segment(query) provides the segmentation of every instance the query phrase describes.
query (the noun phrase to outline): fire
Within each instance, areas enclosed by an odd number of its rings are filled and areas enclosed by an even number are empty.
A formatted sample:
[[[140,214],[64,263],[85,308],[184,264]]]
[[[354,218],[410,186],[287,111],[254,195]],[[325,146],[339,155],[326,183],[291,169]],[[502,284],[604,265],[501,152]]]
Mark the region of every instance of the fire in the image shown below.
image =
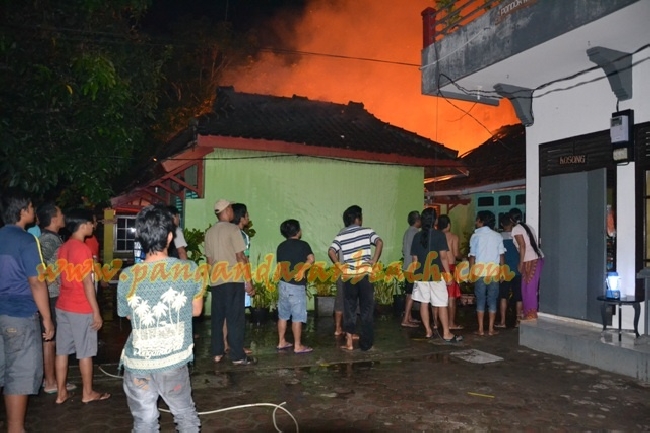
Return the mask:
[[[430,138],[462,153],[472,149],[490,137],[492,132],[507,124],[519,123],[509,102],[505,101],[495,107],[452,100],[453,104],[477,118],[484,126],[445,100],[421,94],[420,54],[422,47],[422,28],[421,11],[434,5],[431,0],[360,0],[348,1],[312,0],[293,29],[287,27],[287,22],[293,22],[278,14],[271,23],[277,32],[283,35],[282,47],[302,52],[319,53],[350,57],[346,58],[310,55],[264,53],[244,68],[227,71],[223,81],[224,85],[234,85],[237,91],[284,96],[300,95],[312,99],[346,104],[350,101],[362,102],[367,110],[381,120]],[[357,58],[374,59],[412,64],[407,65],[361,60]]]

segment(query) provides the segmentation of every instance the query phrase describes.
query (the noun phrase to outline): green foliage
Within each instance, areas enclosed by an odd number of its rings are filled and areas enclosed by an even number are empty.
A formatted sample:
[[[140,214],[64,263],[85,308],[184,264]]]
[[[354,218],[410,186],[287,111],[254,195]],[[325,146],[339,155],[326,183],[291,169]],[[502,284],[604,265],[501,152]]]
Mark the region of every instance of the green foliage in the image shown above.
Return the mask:
[[[61,205],[74,205],[82,202],[99,203],[111,197],[115,189],[132,183],[131,174],[154,155],[161,144],[180,129],[187,127],[189,119],[210,110],[222,68],[232,59],[226,49],[237,42],[228,24],[218,25],[203,19],[198,21],[178,20],[174,29],[173,46],[156,43],[143,33],[139,22],[150,5],[150,0],[68,0],[61,2],[22,1],[2,1],[0,17],[0,125],[0,188],[18,185],[35,196],[58,197]]]
[[[37,195],[55,193],[72,202],[79,202],[82,196],[95,203],[107,199],[111,192],[111,182],[131,167],[132,159],[147,140],[147,129],[156,106],[156,89],[162,78],[160,70],[161,54],[152,51],[150,46],[134,32],[132,20],[144,10],[146,3],[141,0],[110,2],[76,0],[65,2],[8,2],[3,9],[4,15],[0,20],[0,57],[4,60],[0,71],[2,107],[0,111],[0,183],[2,187],[19,186]]]
[[[191,229],[186,229],[182,230],[187,244],[186,251],[189,259],[197,263],[197,264],[201,264],[201,262],[206,260],[205,256],[203,252],[203,246],[205,239],[205,234],[207,230]]]
[[[261,280],[257,280],[253,279],[253,285],[255,289],[255,294],[252,298],[252,306],[257,308],[261,307],[266,308],[276,308],[279,296],[277,285],[277,282],[269,279]]]

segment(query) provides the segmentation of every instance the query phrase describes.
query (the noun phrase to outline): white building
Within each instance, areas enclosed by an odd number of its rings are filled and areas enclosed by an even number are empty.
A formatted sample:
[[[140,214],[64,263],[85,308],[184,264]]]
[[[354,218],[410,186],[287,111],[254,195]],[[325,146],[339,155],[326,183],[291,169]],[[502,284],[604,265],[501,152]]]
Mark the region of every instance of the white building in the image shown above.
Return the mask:
[[[644,281],[636,278],[637,273],[650,265],[650,226],[650,24],[650,0],[481,0],[457,3],[437,11],[428,9],[423,12],[425,46],[422,52],[422,90],[424,94],[495,105],[503,98],[509,98],[526,129],[526,198],[527,220],[540,234],[541,246],[547,256],[540,291],[540,313],[595,323],[601,322],[599,295],[603,294],[606,271],[615,269],[620,276],[623,295],[644,299]],[[616,237],[608,237],[607,221],[607,205],[613,209],[616,223]],[[623,328],[633,328],[632,307],[623,306]],[[609,127],[614,117],[619,125],[617,143],[612,143]],[[642,304],[640,332],[647,335],[647,313]]]

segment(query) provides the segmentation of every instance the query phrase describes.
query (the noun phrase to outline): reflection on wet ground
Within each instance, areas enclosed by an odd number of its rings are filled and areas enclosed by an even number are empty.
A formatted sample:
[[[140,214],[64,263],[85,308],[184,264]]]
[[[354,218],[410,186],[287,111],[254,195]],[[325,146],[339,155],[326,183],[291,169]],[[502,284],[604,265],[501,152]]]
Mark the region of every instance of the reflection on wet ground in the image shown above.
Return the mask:
[[[206,318],[197,325],[196,359],[191,368],[193,396],[200,413],[247,404],[284,402],[304,432],[356,432],[468,430],[551,430],[572,431],[613,429],[635,431],[650,431],[650,388],[632,379],[604,372],[519,346],[517,329],[509,328],[492,337],[474,336],[476,316],[472,307],[461,307],[459,313],[465,339],[461,344],[448,344],[439,339],[425,340],[423,328],[402,328],[398,316],[379,316],[375,322],[375,348],[368,352],[340,350],[342,339],[333,336],[334,324],[331,318],[310,318],[303,331],[304,343],[315,348],[313,353],[296,355],[290,351],[277,352],[276,324],[272,321],[260,326],[247,323],[246,342],[260,362],[255,366],[237,368],[228,362],[212,363],[210,353],[210,320]],[[28,432],[124,432],[130,430],[132,422],[119,379],[106,375],[97,368],[94,378],[97,389],[114,393],[109,401],[86,406],[76,397],[61,407],[54,404],[54,396],[42,394],[31,399],[28,411]],[[201,416],[203,432],[274,432],[271,407],[249,407]],[[96,364],[110,374],[118,375],[117,365],[122,346],[129,332],[129,323],[107,314]],[[296,431],[289,415],[277,411],[278,427],[285,431]],[[162,413],[162,432],[174,432],[172,416]],[[80,384],[76,361],[71,361],[71,380]],[[475,363],[464,359],[487,359],[489,363]]]

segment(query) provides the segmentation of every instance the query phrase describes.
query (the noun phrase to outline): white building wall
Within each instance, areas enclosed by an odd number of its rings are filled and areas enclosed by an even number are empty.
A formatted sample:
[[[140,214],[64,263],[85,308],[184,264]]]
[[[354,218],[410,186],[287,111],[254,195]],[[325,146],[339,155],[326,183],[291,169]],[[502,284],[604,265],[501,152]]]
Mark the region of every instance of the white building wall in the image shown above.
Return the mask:
[[[599,68],[572,80],[560,82],[535,92],[533,103],[534,124],[526,130],[527,152],[527,195],[526,200],[527,220],[539,233],[539,144],[608,129],[611,114],[616,111],[616,98],[602,69]],[[635,201],[634,163],[617,168],[617,201],[616,205],[617,247],[617,270],[621,278],[622,286],[628,295],[633,295],[637,269],[635,267]],[[632,64],[640,62],[633,66],[633,99],[619,103],[619,110],[634,109],[635,123],[641,123],[650,121],[650,72],[650,56],[650,47],[634,55]],[[628,329],[632,328],[633,316],[631,307],[624,307],[623,326]],[[539,60],[548,63],[548,58]],[[594,82],[589,81],[598,78],[603,78]],[[643,309],[641,317],[646,317]],[[643,327],[643,319],[638,326]]]

